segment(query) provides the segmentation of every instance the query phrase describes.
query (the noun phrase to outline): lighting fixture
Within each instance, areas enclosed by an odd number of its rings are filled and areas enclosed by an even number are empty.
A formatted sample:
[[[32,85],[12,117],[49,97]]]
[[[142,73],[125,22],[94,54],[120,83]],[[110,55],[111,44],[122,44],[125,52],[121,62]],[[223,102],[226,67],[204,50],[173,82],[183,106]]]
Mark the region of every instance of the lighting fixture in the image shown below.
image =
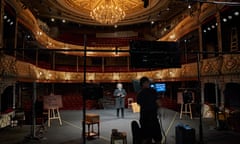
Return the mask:
[[[114,24],[125,18],[125,14],[126,15],[119,0],[104,0],[95,7],[93,9],[90,13],[91,18],[95,20],[100,23],[109,25]]]

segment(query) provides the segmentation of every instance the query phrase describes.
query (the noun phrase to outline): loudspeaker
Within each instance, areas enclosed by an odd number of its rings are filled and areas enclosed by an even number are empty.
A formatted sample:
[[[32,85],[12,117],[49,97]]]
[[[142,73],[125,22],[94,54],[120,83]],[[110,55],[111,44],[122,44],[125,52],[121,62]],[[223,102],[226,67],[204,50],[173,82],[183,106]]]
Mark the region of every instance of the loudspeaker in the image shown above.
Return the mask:
[[[190,126],[176,126],[175,133],[176,131],[176,144],[194,144],[195,142],[195,129],[191,128],[188,127]]]

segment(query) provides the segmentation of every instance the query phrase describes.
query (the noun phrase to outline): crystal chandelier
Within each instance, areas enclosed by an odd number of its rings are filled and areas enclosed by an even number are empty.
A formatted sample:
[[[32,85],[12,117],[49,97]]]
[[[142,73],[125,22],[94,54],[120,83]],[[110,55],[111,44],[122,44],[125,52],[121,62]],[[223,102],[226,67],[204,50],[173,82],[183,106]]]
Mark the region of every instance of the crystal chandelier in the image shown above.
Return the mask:
[[[107,24],[109,25],[114,24],[121,20],[125,18],[125,14],[126,15],[124,11],[121,7],[119,3],[116,2],[116,0],[104,0],[104,2],[100,3],[94,8],[93,9],[90,13],[91,18],[103,24]]]

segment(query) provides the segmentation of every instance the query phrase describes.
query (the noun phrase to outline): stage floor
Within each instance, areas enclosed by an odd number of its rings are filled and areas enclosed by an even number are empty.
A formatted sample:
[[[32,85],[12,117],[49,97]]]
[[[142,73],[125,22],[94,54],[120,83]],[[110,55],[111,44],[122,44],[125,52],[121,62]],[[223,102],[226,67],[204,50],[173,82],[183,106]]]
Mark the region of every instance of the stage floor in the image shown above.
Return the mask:
[[[83,112],[80,110],[61,110],[60,113],[62,121],[62,125],[60,125],[58,120],[51,120],[51,126],[47,128],[47,123],[44,125],[45,127],[42,134],[38,134],[39,126],[36,126],[36,136],[41,138],[38,140],[31,138],[27,138],[28,135],[32,135],[31,130],[32,126],[28,125],[24,125],[23,127],[8,127],[0,130],[0,144],[28,143],[61,144],[82,144],[82,126]],[[131,109],[125,109],[125,118],[116,118],[116,109],[101,109],[97,110],[86,110],[86,113],[100,114],[100,138],[95,137],[94,139],[86,140],[86,144],[109,144],[111,135],[112,129],[118,129],[118,131],[125,132],[127,133],[127,143],[132,144],[131,121],[139,119],[139,113],[133,113]],[[183,124],[184,125],[188,125],[195,130],[196,134],[196,143],[199,143],[200,139],[199,138],[199,118],[195,118],[191,119],[185,114],[181,120],[179,117],[179,112],[174,111],[167,109],[163,108],[160,110],[161,116],[161,121],[165,136],[162,143],[171,144],[176,144],[175,132],[176,126]],[[240,133],[225,130],[215,130],[216,124],[213,119],[202,119],[203,135],[202,143],[213,144],[238,144],[238,138],[240,137]]]

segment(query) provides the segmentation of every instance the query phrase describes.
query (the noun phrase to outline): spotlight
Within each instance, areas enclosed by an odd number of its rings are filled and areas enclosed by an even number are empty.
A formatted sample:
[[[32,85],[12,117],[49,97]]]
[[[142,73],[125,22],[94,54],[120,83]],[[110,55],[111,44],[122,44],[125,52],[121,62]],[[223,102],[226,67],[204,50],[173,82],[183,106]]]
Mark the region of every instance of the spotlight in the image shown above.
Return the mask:
[[[235,14],[233,15],[238,16],[239,14],[239,12],[237,11],[233,13]]]

